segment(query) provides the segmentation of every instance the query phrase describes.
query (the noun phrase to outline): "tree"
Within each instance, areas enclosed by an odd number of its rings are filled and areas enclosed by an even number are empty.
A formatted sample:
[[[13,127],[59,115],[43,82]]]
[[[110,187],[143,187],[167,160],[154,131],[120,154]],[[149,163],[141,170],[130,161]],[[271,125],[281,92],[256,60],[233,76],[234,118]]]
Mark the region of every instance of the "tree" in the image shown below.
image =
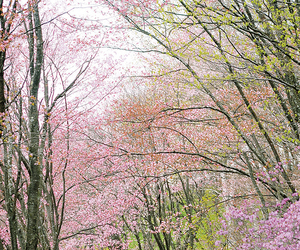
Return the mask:
[[[193,170],[227,174],[226,178],[231,179],[232,174],[239,176],[233,184],[237,185],[241,177],[245,185],[241,189],[235,188],[232,193],[244,198],[254,194],[259,198],[264,218],[268,219],[273,204],[287,198],[292,202],[298,201],[297,186],[298,163],[299,159],[295,152],[299,144],[299,117],[298,53],[298,35],[299,15],[297,3],[270,1],[266,2],[256,1],[215,1],[202,3],[198,1],[163,1],[156,3],[147,1],[131,2],[104,1],[127,22],[128,28],[142,34],[147,37],[146,47],[133,47],[121,48],[138,52],[160,53],[161,57],[152,56],[151,60],[155,59],[150,77],[157,86],[178,86],[182,89],[177,91],[178,103],[172,98],[166,98],[158,92],[155,105],[148,109],[143,108],[137,112],[137,106],[132,105],[134,112],[124,112],[118,117],[131,131],[131,136],[138,131],[141,144],[147,146],[138,148],[126,146],[127,153],[134,156],[163,155],[172,161],[173,155],[195,157],[199,160],[198,166],[192,166]],[[167,133],[166,148],[160,147],[162,137],[156,134],[163,129]],[[121,104],[127,105],[126,110],[130,109],[126,101]]]
[[[244,3],[242,7],[236,2],[225,2],[219,1],[204,5],[196,1],[187,2],[179,0],[177,4],[165,2],[152,8],[143,3],[135,4],[134,16],[126,4],[122,8],[113,2],[107,2],[127,20],[131,28],[154,39],[157,44],[155,50],[160,53],[168,55],[179,63],[177,70],[185,71],[183,75],[190,86],[202,92],[200,96],[211,104],[195,107],[171,107],[162,111],[166,112],[182,113],[186,111],[206,109],[217,113],[226,119],[240,139],[243,145],[239,146],[240,164],[250,171],[247,175],[251,178],[251,161],[257,162],[259,169],[266,168],[274,168],[280,162],[288,162],[280,148],[284,144],[293,151],[298,142],[297,112],[295,103],[297,99],[296,69],[298,64],[295,54],[297,39],[293,33],[297,24],[296,14],[297,10],[295,5],[270,3],[263,7],[260,3]],[[276,198],[291,196],[295,191],[295,187],[288,174],[286,167],[280,167],[281,177],[286,186],[279,184],[265,183]],[[220,70],[213,74],[203,75],[197,68],[198,63],[206,63],[213,68],[216,64],[220,65]],[[229,96],[236,99],[233,103],[225,103],[217,88],[223,91],[227,89],[233,93]],[[278,128],[275,116],[288,121],[286,127]],[[253,124],[251,130],[246,134],[243,120]],[[143,8],[149,11],[142,16]],[[262,98],[266,98],[265,102],[258,102]],[[174,11],[168,12],[171,5]],[[287,21],[293,24],[291,29]],[[246,164],[251,153],[251,160]],[[183,39],[175,40],[175,36]],[[259,147],[256,140],[263,146]],[[268,10],[272,15],[267,15]],[[204,51],[209,50],[209,55]],[[269,102],[275,103],[268,106]],[[243,51],[247,45],[247,51]],[[283,16],[288,16],[286,20]]]
[[[0,248],[5,249],[58,249],[64,239],[75,237],[72,232],[76,230],[68,225],[66,209],[70,207],[70,201],[67,197],[76,195],[76,188],[84,183],[82,179],[73,179],[79,159],[72,152],[76,152],[76,142],[72,143],[72,139],[77,140],[75,130],[84,124],[84,120],[80,125],[76,122],[86,115],[112,91],[107,83],[110,76],[115,69],[115,61],[110,59],[106,61],[106,56],[102,55],[101,61],[97,55],[98,50],[91,48],[90,44],[86,43],[74,36],[75,31],[80,37],[86,30],[78,30],[79,19],[71,18],[65,18],[49,3],[45,4],[40,1],[27,1],[23,4],[17,1],[1,1],[1,11],[7,10],[1,17],[1,58],[3,75],[2,102],[6,106],[2,113],[1,138],[1,170],[0,174],[1,202],[1,217]],[[102,92],[94,92],[100,85]],[[113,80],[112,85],[118,80]],[[72,161],[72,157],[78,161]]]

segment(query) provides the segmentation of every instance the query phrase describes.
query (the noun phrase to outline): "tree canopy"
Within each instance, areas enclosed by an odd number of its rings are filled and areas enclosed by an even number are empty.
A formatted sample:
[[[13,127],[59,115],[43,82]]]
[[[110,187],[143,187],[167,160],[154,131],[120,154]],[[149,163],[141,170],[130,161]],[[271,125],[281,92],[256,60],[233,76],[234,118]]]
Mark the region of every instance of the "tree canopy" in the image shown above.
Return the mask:
[[[1,38],[0,43],[0,140],[0,249],[140,249],[180,250],[190,249],[299,249],[299,164],[300,134],[299,130],[300,102],[299,70],[300,66],[299,41],[300,10],[298,1],[256,0],[229,0],[198,1],[194,0],[122,1],[117,0],[67,1],[60,3],[32,0],[16,1],[0,1]]]

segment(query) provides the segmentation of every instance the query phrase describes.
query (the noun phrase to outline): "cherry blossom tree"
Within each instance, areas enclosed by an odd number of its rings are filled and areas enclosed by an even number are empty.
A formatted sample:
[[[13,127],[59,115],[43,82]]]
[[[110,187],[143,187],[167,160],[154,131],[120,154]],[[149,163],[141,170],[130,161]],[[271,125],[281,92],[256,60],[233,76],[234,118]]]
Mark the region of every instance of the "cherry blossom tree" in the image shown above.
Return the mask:
[[[1,56],[2,92],[1,103],[5,106],[1,111],[2,118],[1,125],[1,170],[0,174],[1,202],[1,216],[0,249],[59,249],[60,244],[65,240],[76,236],[75,231],[87,231],[84,227],[73,228],[77,219],[81,224],[83,219],[70,214],[75,205],[70,197],[82,196],[84,180],[79,174],[86,168],[78,166],[80,157],[72,152],[84,155],[80,150],[76,150],[77,143],[80,139],[74,131],[81,126],[82,131],[85,125],[82,117],[86,116],[102,101],[108,96],[119,83],[119,76],[107,81],[116,69],[116,61],[103,54],[99,57],[98,49],[94,49],[91,45],[78,38],[86,32],[85,28],[79,29],[80,19],[76,19],[68,15],[72,9],[59,10],[49,3],[38,1],[1,1],[1,25]],[[78,192],[81,187],[82,191]]]

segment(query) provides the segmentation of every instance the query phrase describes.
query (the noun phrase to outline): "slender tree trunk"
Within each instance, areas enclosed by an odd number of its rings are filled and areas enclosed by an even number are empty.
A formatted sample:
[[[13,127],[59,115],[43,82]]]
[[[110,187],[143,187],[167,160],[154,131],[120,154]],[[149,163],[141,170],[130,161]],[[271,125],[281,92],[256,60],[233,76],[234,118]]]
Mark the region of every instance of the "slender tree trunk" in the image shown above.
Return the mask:
[[[40,165],[38,152],[39,150],[39,116],[37,103],[38,97],[38,92],[40,81],[41,71],[43,59],[43,45],[41,25],[40,21],[38,8],[37,4],[34,5],[32,14],[34,21],[34,26],[36,38],[36,56],[35,60],[34,71],[31,71],[30,102],[29,118],[30,138],[29,152],[30,178],[30,184],[28,190],[28,203],[27,226],[27,233],[26,250],[33,250],[37,249],[39,235],[38,228],[39,204],[40,202],[40,190],[41,174],[42,174]],[[30,39],[31,46],[34,40]],[[31,62],[34,58],[30,58]]]
[[[0,52],[0,115],[1,113],[2,115],[5,111],[5,102],[4,87],[5,83],[4,78],[4,68],[5,56],[5,52]],[[1,119],[3,116],[1,115]],[[2,126],[0,127],[2,128]],[[0,130],[2,131],[2,129]]]

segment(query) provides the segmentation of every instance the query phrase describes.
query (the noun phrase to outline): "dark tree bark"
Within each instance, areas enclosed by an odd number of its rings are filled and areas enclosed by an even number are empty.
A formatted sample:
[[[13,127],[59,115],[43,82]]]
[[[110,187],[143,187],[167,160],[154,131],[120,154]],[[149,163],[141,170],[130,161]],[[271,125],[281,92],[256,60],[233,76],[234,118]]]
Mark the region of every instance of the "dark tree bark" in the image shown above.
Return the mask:
[[[27,226],[27,233],[26,250],[37,249],[38,241],[39,237],[38,226],[39,206],[41,189],[41,167],[39,161],[39,116],[37,103],[41,72],[43,60],[43,42],[41,26],[39,14],[38,5],[34,4],[32,13],[28,14],[33,17],[33,23],[36,39],[36,57],[32,59],[33,53],[30,53],[30,62],[35,62],[34,69],[30,68],[31,74],[30,99],[29,122],[30,135],[29,150],[30,180],[30,184],[28,190],[28,203]],[[33,36],[29,36],[28,40],[29,42],[29,46],[32,47],[35,42]],[[31,18],[29,18],[29,22],[31,22]]]
[[[10,174],[9,174],[11,167],[11,160],[8,158],[12,157],[5,155],[4,158],[4,162],[1,162],[1,167],[3,171],[4,175],[5,191],[5,203],[8,216],[10,234],[11,236],[11,250],[18,250],[17,237],[18,227],[15,208],[14,200],[12,196],[13,192],[14,192]],[[0,42],[3,43],[7,42],[9,39],[11,30],[12,22],[15,17],[17,6],[17,0],[10,2],[8,6],[5,6],[6,12],[2,12],[4,8],[2,0],[0,2],[0,23],[1,27],[0,36]],[[0,139],[2,139],[4,130],[4,123],[6,108],[5,85],[5,77],[4,70],[5,72],[6,51],[7,49],[5,44],[0,52]],[[4,150],[4,156],[7,150],[10,152],[13,146],[8,144],[6,140],[3,140]],[[4,249],[1,239],[0,241],[0,250]]]

